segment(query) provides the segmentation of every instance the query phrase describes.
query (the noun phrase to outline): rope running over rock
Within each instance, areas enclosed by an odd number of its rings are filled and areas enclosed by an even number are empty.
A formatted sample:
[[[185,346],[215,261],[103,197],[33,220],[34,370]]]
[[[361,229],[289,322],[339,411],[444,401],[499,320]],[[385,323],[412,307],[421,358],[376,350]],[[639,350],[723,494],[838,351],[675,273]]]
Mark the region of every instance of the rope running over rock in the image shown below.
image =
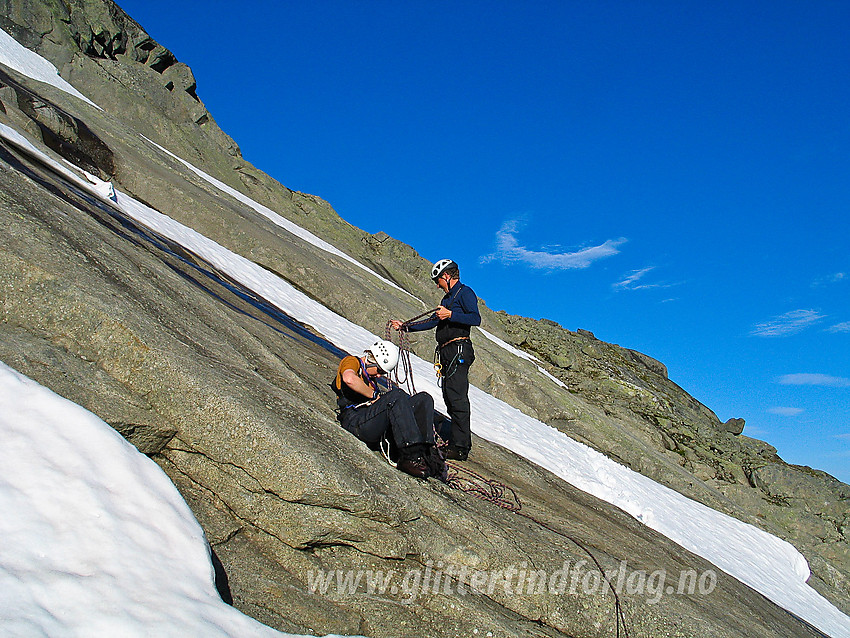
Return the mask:
[[[559,530],[529,514],[521,511],[522,504],[515,490],[494,479],[488,479],[467,468],[463,467],[451,462],[446,462],[449,469],[447,484],[451,487],[498,506],[525,518],[574,544],[590,557],[613,595],[616,621],[616,637],[630,638],[622,603],[618,593],[606,575],[603,567],[588,547],[574,537]]]
[[[560,536],[573,543],[588,555],[599,571],[614,596],[617,638],[629,638],[629,633],[621,600],[618,593],[606,575],[602,566],[588,547],[575,538],[522,511],[522,504],[515,490],[508,486],[494,479],[488,479],[466,467],[447,461],[448,474],[446,483],[449,487],[458,490],[524,517],[555,534]],[[404,322],[398,334],[402,375],[395,371],[395,380],[398,385],[405,385],[411,395],[415,393],[415,386],[413,380],[409,334],[404,328],[425,317],[432,315],[438,309],[432,309]],[[392,341],[392,321],[387,321],[385,332],[386,340]],[[435,431],[435,438],[439,450],[447,446]]]

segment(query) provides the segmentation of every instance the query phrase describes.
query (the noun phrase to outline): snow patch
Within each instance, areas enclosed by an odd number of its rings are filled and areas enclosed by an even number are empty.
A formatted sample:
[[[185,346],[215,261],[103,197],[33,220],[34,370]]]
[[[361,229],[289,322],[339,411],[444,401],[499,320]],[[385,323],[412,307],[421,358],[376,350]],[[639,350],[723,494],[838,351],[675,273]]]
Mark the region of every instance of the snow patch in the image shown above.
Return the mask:
[[[231,636],[270,637],[283,635],[228,606],[218,597],[205,534],[171,481],[154,462],[143,455],[98,417],[0,363],[0,512],[0,605],[3,636]]]
[[[0,29],[0,62],[10,68],[33,79],[49,84],[84,101],[97,108],[103,110],[60,76],[55,66],[43,57],[23,46],[4,30]]]

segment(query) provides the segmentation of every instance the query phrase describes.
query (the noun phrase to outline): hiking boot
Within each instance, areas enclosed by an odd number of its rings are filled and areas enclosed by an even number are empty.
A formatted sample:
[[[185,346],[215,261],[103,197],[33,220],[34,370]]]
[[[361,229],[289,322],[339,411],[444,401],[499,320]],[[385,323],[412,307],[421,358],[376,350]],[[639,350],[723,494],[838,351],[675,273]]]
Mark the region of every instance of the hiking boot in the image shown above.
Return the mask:
[[[397,467],[399,470],[417,478],[428,478],[429,474],[428,468],[424,459],[420,457],[414,458],[406,458],[399,461]]]
[[[464,448],[458,448],[454,446],[450,445],[444,449],[444,455],[447,460],[466,461],[468,458],[469,450]]]

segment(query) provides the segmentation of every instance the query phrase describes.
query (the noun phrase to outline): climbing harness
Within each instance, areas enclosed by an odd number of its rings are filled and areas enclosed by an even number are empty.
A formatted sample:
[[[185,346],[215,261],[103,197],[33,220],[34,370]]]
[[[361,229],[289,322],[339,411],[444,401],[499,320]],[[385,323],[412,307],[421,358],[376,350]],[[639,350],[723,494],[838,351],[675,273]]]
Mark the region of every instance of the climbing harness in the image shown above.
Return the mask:
[[[457,352],[445,368],[445,372],[441,360],[441,352],[449,345],[455,343],[471,342],[470,338],[466,336],[461,336],[450,340],[442,344],[438,344],[435,349],[434,364],[438,379],[437,384],[441,388],[443,380],[452,376],[457,370],[459,365],[464,363],[462,347],[458,347]]]
[[[455,338],[438,345],[436,350],[440,351],[449,345],[456,342],[465,341],[470,341],[470,337],[466,336],[460,336]]]
[[[356,409],[367,406],[371,404],[381,396],[381,387],[378,382],[378,379],[373,379],[368,373],[363,359],[360,359],[360,373],[365,383],[371,387],[373,391],[373,397],[362,402],[349,404],[336,410],[338,415],[343,411],[349,409]],[[335,388],[335,382],[333,382],[330,387]],[[389,384],[391,381],[384,378]],[[385,389],[392,389],[389,386]]]

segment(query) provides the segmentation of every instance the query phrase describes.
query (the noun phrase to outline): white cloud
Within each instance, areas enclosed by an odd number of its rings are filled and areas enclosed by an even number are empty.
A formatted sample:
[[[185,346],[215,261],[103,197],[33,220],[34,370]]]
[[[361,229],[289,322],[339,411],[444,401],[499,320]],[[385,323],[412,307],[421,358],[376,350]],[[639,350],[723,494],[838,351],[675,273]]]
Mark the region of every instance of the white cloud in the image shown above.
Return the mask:
[[[770,430],[747,424],[746,423],[745,430],[746,435],[752,438],[759,438],[764,440],[768,440],[771,436]]]
[[[822,287],[827,285],[845,282],[850,280],[850,274],[843,272],[839,272],[817,279],[813,282],[812,287]]]
[[[645,275],[655,268],[653,266],[645,268],[631,271],[622,281],[613,284],[613,288],[620,290],[633,290],[651,287],[650,285],[636,283]]]
[[[774,407],[767,410],[769,411],[767,412],[781,416],[785,416],[790,417],[797,416],[805,411],[801,408],[785,407]]]
[[[496,253],[482,257],[481,262],[486,263],[497,259],[505,263],[524,263],[534,268],[554,270],[579,269],[587,268],[595,261],[618,254],[618,247],[628,240],[624,238],[609,240],[598,246],[589,247],[573,252],[552,252],[541,250],[532,250],[520,245],[516,237],[521,225],[520,220],[510,220],[505,222],[496,234]]]
[[[644,276],[655,268],[653,266],[640,269],[634,270],[629,273],[619,282],[612,284],[612,288],[616,291],[631,290],[641,290],[657,288],[669,288],[680,284],[677,283],[641,283]]]
[[[850,387],[850,379],[846,378],[814,373],[799,373],[784,375],[779,378],[779,383],[785,385],[808,385],[832,387]]]
[[[850,440],[850,433],[845,433],[841,434],[835,435],[835,438]]]
[[[835,324],[826,330],[829,332],[838,333],[846,332],[850,333],[850,321]]]
[[[755,336],[768,337],[774,337],[789,336],[800,332],[824,318],[824,316],[814,310],[809,310],[799,309],[776,317],[766,322],[758,324],[754,327],[750,334]]]

